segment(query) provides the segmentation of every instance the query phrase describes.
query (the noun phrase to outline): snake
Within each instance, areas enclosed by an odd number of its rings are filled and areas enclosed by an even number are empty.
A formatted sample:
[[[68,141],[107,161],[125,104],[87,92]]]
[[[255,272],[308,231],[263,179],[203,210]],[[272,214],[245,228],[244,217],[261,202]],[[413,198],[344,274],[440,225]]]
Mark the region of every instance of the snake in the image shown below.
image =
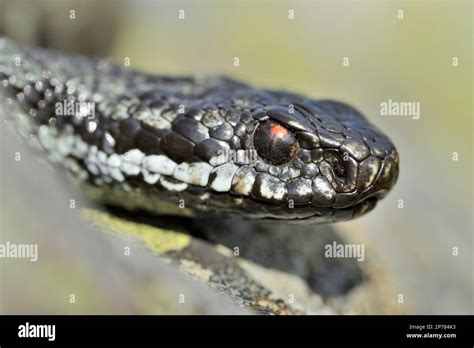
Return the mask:
[[[199,218],[235,217],[253,220],[321,224],[353,219],[371,211],[396,183],[399,171],[399,157],[393,142],[359,111],[346,103],[327,99],[315,99],[283,90],[257,88],[225,76],[169,76],[146,73],[107,60],[23,45],[6,38],[0,38],[0,110],[27,142],[39,149],[84,187],[84,192],[98,202],[132,211],[146,211],[156,215],[189,216]]]

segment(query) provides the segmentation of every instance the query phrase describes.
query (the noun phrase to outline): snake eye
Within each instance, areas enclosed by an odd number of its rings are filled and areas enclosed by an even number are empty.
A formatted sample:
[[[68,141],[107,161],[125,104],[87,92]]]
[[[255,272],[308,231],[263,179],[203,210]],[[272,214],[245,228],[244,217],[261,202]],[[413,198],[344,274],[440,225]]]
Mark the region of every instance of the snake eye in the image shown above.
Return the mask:
[[[272,121],[266,121],[260,124],[259,124],[253,135],[253,140],[255,149],[260,157],[274,165],[280,165],[288,162],[295,156],[297,149],[297,142],[290,131],[279,123]]]

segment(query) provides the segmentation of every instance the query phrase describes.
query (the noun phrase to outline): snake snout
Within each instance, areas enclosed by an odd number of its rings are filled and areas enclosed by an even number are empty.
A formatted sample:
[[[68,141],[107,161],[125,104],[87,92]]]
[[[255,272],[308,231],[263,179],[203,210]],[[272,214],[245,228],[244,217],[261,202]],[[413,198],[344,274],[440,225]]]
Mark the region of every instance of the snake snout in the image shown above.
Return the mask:
[[[322,160],[319,164],[319,170],[323,177],[322,179],[330,185],[326,192],[334,191],[331,198],[326,197],[326,204],[331,203],[331,206],[338,209],[346,208],[363,201],[370,197],[377,199],[383,198],[394,185],[398,177],[399,165],[399,160],[397,150],[392,146],[388,154],[380,155],[374,154],[372,150],[366,143],[364,138],[347,138],[337,147],[324,148],[322,152],[323,153]],[[321,137],[321,143],[325,143],[324,137]]]
[[[380,199],[386,196],[386,195],[395,184],[398,178],[399,172],[399,157],[395,148],[388,155],[381,159],[374,157],[367,161],[360,164],[359,174],[361,182],[365,180],[368,181],[359,188],[360,192],[359,201],[363,201],[370,197],[374,197]]]

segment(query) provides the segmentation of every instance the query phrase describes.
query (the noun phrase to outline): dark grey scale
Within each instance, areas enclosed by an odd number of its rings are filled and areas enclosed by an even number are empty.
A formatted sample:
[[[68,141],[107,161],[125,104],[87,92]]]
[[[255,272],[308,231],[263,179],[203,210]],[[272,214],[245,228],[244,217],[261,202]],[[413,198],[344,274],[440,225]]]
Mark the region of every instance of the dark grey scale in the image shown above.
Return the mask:
[[[383,150],[386,156],[393,151],[393,146],[389,140],[385,137],[378,137],[377,139],[377,143]]]
[[[299,176],[300,176],[300,170],[293,167],[289,167],[289,174],[291,179],[293,179]]]
[[[155,134],[149,131],[143,127],[137,131],[134,136],[134,142],[137,148],[139,148],[142,152],[146,154],[146,155],[157,154],[161,153],[160,148],[160,138]]]
[[[279,179],[284,182],[288,182],[291,178],[291,174],[290,167],[286,166],[285,166],[283,167],[282,167],[279,175],[278,176]],[[294,161],[293,164],[294,166]]]
[[[369,144],[371,155],[375,156],[381,159],[384,159],[387,154],[386,150],[384,148],[377,138],[376,141]]]
[[[345,172],[345,179],[344,183],[342,187],[342,191],[345,192],[353,191],[356,188],[358,172],[358,162],[353,158],[349,156],[344,160]]]
[[[352,156],[359,161],[361,161],[370,156],[370,151],[369,149],[361,138],[349,138],[345,140],[344,140],[343,144],[339,147],[342,152],[346,152],[348,153]]]
[[[269,104],[264,102],[263,102],[261,103],[254,103],[248,106],[248,111],[252,112],[261,108]]]
[[[241,140],[238,136],[234,135],[235,136],[232,136],[228,143],[229,143],[230,148],[234,150],[238,150],[242,148]]]
[[[111,133],[114,137],[116,141],[115,150],[118,154],[122,154],[135,147],[134,140],[135,133],[141,128],[140,122],[138,120],[131,118],[123,119],[117,122],[117,126],[113,126],[113,133]]]
[[[311,155],[312,161],[317,163],[321,162],[324,158],[324,152],[322,148],[316,148],[318,149],[311,150]]]
[[[214,100],[215,103],[219,109],[222,113],[223,116],[227,110],[231,108],[231,104],[228,99],[228,98],[227,94],[226,96],[219,97]]]
[[[54,110],[52,115],[50,116],[53,117],[54,117],[56,121],[55,123],[57,128],[62,129],[63,129],[66,124],[72,124],[73,122],[73,116],[69,115],[56,115],[55,103],[51,103],[52,107]]]
[[[116,97],[116,102],[113,104],[118,105],[123,105],[121,104],[129,105],[131,100],[131,96],[128,94],[124,94],[126,93],[122,94],[121,94]]]
[[[310,150],[314,149],[320,146],[320,140],[318,136],[316,134],[308,132],[297,132],[296,134],[296,138],[297,138],[301,148],[305,149]]]
[[[305,164],[300,158],[296,157],[296,159],[295,157],[292,163],[295,168],[301,169]]]
[[[146,109],[146,106],[145,106],[141,104],[136,103],[131,105],[130,105],[127,111],[129,115],[133,115],[137,114]]]
[[[320,143],[322,147],[330,147],[337,148],[342,145],[342,144],[345,139],[342,135],[342,134],[330,132],[322,129],[318,130],[319,135]]]
[[[269,174],[264,173],[260,173],[256,176],[253,188],[252,186],[251,196],[256,199],[266,201],[276,202],[275,200],[264,197],[261,190],[263,186],[269,187],[270,191],[275,191],[279,188],[282,183],[279,179],[274,177]],[[282,197],[282,201],[287,201],[288,197],[287,193]]]
[[[176,117],[176,116],[178,113],[178,106],[175,107],[169,107],[164,110],[161,112],[161,116],[170,122],[173,122]]]
[[[376,134],[376,130],[371,128],[365,128],[361,130],[360,131],[364,139],[369,146],[375,143],[376,144],[377,143],[380,136]]]
[[[35,105],[41,100],[43,96],[35,89],[34,84],[28,84],[23,88],[23,92],[26,98],[30,104]]]
[[[252,141],[252,133],[246,133],[241,136],[240,135],[241,143],[242,144],[250,144]]]
[[[270,174],[276,177],[278,177],[281,172],[281,167],[275,166],[270,166],[268,172]]]
[[[229,141],[232,137],[234,135],[233,128],[231,125],[226,122],[224,122],[224,123],[216,127],[209,130],[209,135],[214,138],[220,140],[225,141]]]
[[[379,175],[376,180],[377,180],[377,186],[379,189],[382,188],[390,188],[394,183],[397,179],[398,175],[399,174],[393,175],[394,166],[398,167],[398,163],[396,166],[394,162],[393,154],[392,154],[388,156],[383,160]]]
[[[119,121],[118,121],[113,120],[109,122],[107,126],[107,130],[115,140],[116,142],[120,135],[120,130]]]
[[[9,82],[7,76],[3,74],[0,74],[1,83],[0,85],[4,94],[8,97],[11,98],[16,98],[16,95],[19,91],[15,86],[10,83]]]
[[[312,161],[311,155],[311,151],[304,149],[299,149],[298,153],[298,157],[305,163],[308,163]]]
[[[56,98],[57,94],[55,92],[55,87],[50,84],[44,89],[43,95],[43,99],[47,101],[48,102],[52,101]],[[70,100],[75,100],[76,98],[76,96],[75,95],[71,93],[67,93],[67,91],[66,87],[62,93],[64,96],[65,99],[67,95],[68,98],[74,98]]]
[[[30,84],[25,87],[21,93],[19,89],[14,87],[17,92],[16,96],[20,106],[23,111],[29,113],[33,110],[34,119],[40,124],[46,124],[50,118],[54,117],[55,113],[54,105],[53,100],[47,101],[44,100],[44,96],[40,93],[34,88],[34,84]]]
[[[126,137],[133,138],[135,134],[141,127],[141,125],[139,121],[135,119],[131,118],[126,118],[128,119],[123,119],[118,122],[119,126],[119,129],[122,135],[122,136]]]
[[[322,121],[323,124],[327,122],[329,123],[334,121],[335,114],[326,110],[322,108],[321,107],[321,112],[319,113],[319,117]],[[320,105],[317,106],[320,107]]]
[[[200,107],[194,106],[190,106],[189,108],[185,108],[184,116],[194,119],[202,112],[202,109]]]
[[[301,175],[306,178],[310,179],[314,177],[315,175],[319,173],[318,166],[314,163],[308,163],[301,168]]]
[[[211,101],[205,101],[205,102],[201,104],[201,108],[205,110],[212,110],[217,109],[217,106],[215,102]]]
[[[240,122],[246,125],[254,121],[253,116],[252,118],[252,113],[248,111],[243,111],[240,118]]]
[[[225,120],[225,116],[227,112],[227,110],[231,108],[230,104],[227,103],[225,107],[221,107],[221,104],[219,104],[219,107],[218,112],[221,117]]]
[[[230,125],[235,126],[240,120],[240,118],[241,112],[236,110],[230,110],[226,113],[225,118],[225,119]]]
[[[337,188],[338,187],[338,183],[332,167],[329,163],[322,161],[319,165],[319,170],[320,172],[327,180],[332,186],[333,188]]]
[[[168,156],[169,158],[178,163],[185,161],[189,158],[193,157],[194,153],[194,144],[182,136],[172,131],[167,134],[160,139],[160,150]]]
[[[376,178],[381,166],[381,160],[374,156],[372,156],[362,161],[359,165],[359,170],[357,180],[357,187],[359,191],[363,191],[369,187],[373,183]]]
[[[265,109],[261,108],[256,110],[252,113],[252,116],[255,120],[260,121],[264,121],[269,119],[269,117]]]
[[[172,130],[173,130],[187,139],[196,144],[208,138],[207,134],[203,133],[199,127],[200,123],[193,119],[189,119],[183,116],[178,116],[172,124]]]
[[[369,147],[373,145],[373,144],[377,142],[377,140],[375,136],[371,135],[367,135],[363,133],[362,134],[363,138],[365,142]]]
[[[273,106],[265,108],[266,112],[271,119],[279,122],[284,125],[288,125],[292,128],[298,131],[305,131],[312,130],[313,127],[309,120],[295,108],[292,113],[289,113],[289,106]]]
[[[317,105],[317,102],[311,102],[306,99],[304,100],[295,102],[294,104],[295,110],[299,111],[311,124],[315,128],[320,128],[323,122],[321,116],[324,111]]]
[[[248,134],[253,133],[253,132],[257,126],[259,122],[254,120],[250,121],[252,122],[246,124],[246,133]]]
[[[151,125],[145,123],[141,123],[140,121],[140,126],[145,130],[153,134],[157,137],[160,138],[169,132],[171,131],[168,129],[163,129],[157,128]]]
[[[236,136],[242,137],[246,132],[246,125],[242,123],[238,123],[234,128],[234,132]]]
[[[213,128],[218,126],[224,123],[224,119],[219,113],[214,111],[215,112],[206,112],[203,116],[201,120],[201,123],[205,126],[209,128]]]
[[[145,105],[146,105],[151,109],[160,109],[165,105],[165,101],[163,99],[157,98],[152,98],[154,99],[146,100],[144,101]],[[142,99],[139,97],[140,100],[145,100],[143,99]]]
[[[41,124],[46,124],[49,120],[50,119],[55,116],[55,107],[54,103],[42,100],[38,103],[36,111],[35,120]],[[63,100],[57,100],[60,102]]]
[[[313,194],[312,189],[312,181],[308,179],[299,178],[294,180],[293,180],[288,183],[288,199],[293,201],[297,205],[303,205],[308,204],[311,202]]]
[[[337,209],[341,209],[346,208],[353,205],[356,201],[358,197],[358,192],[351,192],[349,193],[338,193],[336,196],[335,201],[333,205],[333,207]]]
[[[185,160],[185,161],[189,163],[196,162],[200,162],[198,163],[202,162],[202,158],[201,158],[198,156],[194,155],[190,157]]]
[[[220,155],[224,153],[224,149],[220,143],[216,140],[212,138],[209,138],[201,142],[194,147],[194,154],[199,157],[204,161],[208,161],[213,157]]]
[[[331,132],[340,133],[342,134],[345,129],[340,123],[338,123],[331,121],[324,121],[322,125],[323,128]]]
[[[352,128],[347,128],[343,131],[343,135],[347,138],[361,138],[362,134],[358,131]]]
[[[158,99],[156,90],[152,89],[151,90],[147,90],[142,92],[137,92],[136,94],[138,99],[144,102],[149,102],[148,106],[149,105],[155,104],[156,107],[161,107],[163,104],[159,97]]]
[[[97,147],[98,149],[102,149],[104,133],[103,128],[102,130],[99,126],[92,134],[91,132],[87,142],[92,145],[98,146]]]
[[[311,203],[312,205],[320,207],[328,207],[332,206],[335,200],[337,195],[335,191],[329,187],[329,183],[327,179],[321,176],[320,176],[313,179],[312,182],[313,195]]]

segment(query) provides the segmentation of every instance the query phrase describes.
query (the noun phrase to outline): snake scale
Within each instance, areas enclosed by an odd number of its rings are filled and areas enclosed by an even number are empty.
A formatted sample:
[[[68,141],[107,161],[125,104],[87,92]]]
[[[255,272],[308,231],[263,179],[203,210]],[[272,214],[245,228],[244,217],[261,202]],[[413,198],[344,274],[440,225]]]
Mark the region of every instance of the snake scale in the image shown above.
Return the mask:
[[[78,180],[90,188],[87,192],[97,201],[131,210],[145,210],[155,214],[183,215],[201,217],[225,216],[264,220],[271,219],[314,224],[348,220],[366,213],[393,187],[398,177],[399,157],[391,140],[351,106],[331,100],[316,100],[285,91],[256,89],[227,77],[170,77],[144,73],[103,60],[24,46],[7,39],[0,39],[0,109],[26,139],[46,152],[49,158],[65,168]]]

